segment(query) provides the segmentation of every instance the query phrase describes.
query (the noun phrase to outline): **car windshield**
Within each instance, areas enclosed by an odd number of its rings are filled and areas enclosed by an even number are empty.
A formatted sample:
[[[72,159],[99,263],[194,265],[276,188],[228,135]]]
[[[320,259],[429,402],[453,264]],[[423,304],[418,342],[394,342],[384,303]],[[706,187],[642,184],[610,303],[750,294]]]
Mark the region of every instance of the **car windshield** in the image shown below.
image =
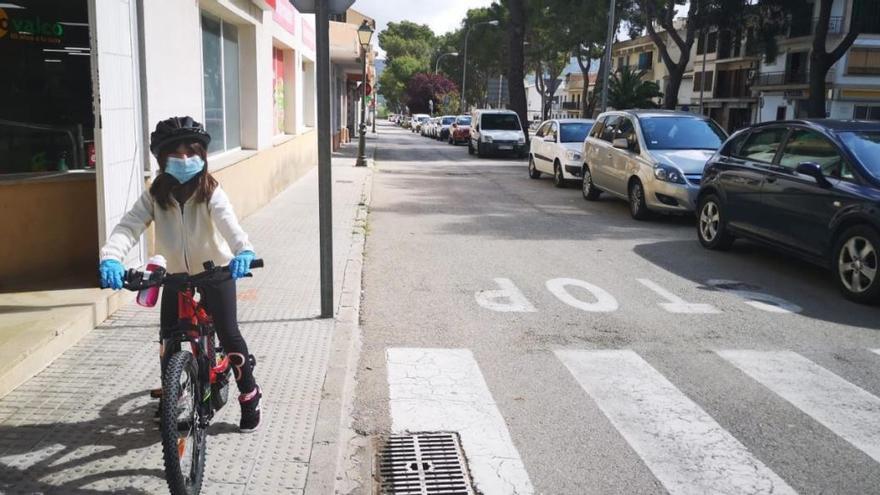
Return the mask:
[[[519,120],[515,114],[486,114],[482,116],[481,128],[484,130],[521,130]]]
[[[420,122],[426,122],[431,118],[427,117],[419,117],[418,120]]]
[[[462,125],[471,125],[471,117],[459,117],[456,121],[457,124]]]
[[[451,125],[455,122],[455,118],[453,117],[444,117],[442,120],[442,125]]]
[[[592,123],[561,123],[560,142],[564,143],[569,142],[583,142],[592,127]]]
[[[841,139],[847,147],[869,173],[875,178],[880,179],[880,131],[872,131],[864,132],[844,132],[838,133]]]
[[[701,149],[716,150],[726,138],[725,133],[713,122],[698,118],[684,117],[651,117],[639,119],[642,131],[647,148],[661,150],[686,149]]]

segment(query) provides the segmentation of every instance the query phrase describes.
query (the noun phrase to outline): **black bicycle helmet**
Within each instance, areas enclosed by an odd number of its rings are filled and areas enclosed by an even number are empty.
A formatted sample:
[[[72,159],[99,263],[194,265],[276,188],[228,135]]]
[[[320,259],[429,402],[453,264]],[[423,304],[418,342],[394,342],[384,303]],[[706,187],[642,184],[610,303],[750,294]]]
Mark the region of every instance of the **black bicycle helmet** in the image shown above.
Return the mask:
[[[201,143],[206,149],[212,139],[205,129],[203,125],[187,115],[183,117],[173,117],[159,122],[150,136],[150,149],[153,155],[158,158],[160,151],[171,145],[175,145],[180,142],[185,141],[195,141]]]

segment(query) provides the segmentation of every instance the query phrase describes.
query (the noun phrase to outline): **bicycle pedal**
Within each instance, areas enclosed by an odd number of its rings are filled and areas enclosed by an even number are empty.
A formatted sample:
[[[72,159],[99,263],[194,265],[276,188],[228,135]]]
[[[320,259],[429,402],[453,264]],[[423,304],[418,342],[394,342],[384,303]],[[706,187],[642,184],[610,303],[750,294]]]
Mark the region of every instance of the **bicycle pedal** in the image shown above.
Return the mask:
[[[150,397],[155,399],[157,398],[161,398],[163,395],[163,389],[161,388],[157,388],[155,389],[151,389],[150,392]]]

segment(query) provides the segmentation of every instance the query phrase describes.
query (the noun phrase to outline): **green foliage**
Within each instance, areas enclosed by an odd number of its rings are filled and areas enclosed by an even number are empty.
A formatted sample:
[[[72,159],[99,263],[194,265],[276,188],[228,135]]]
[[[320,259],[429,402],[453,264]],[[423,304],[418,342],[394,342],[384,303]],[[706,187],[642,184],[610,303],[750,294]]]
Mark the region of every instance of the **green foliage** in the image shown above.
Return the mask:
[[[386,67],[379,81],[382,95],[386,98],[389,106],[397,111],[402,111],[405,90],[410,79],[415,73],[426,72],[433,69],[431,55],[435,41],[435,35],[428,26],[418,24],[408,21],[403,21],[398,23],[392,22],[378,36],[380,47],[386,51]]]
[[[613,74],[609,82],[609,93],[608,97],[609,105],[615,109],[652,108],[658,107],[655,100],[663,96],[658,85],[652,81],[642,81],[645,71],[635,69],[631,67],[624,66]]]

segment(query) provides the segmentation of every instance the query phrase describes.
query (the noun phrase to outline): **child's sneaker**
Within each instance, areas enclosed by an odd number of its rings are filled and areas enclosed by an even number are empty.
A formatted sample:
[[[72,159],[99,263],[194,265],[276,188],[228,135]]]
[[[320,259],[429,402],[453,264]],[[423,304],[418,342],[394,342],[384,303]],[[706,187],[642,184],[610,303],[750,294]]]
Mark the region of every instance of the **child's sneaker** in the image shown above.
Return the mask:
[[[260,388],[256,387],[255,393],[242,395],[239,398],[241,409],[240,432],[245,433],[255,432],[259,427],[261,419],[261,405],[260,405],[262,394]],[[245,401],[241,399],[250,395]]]

